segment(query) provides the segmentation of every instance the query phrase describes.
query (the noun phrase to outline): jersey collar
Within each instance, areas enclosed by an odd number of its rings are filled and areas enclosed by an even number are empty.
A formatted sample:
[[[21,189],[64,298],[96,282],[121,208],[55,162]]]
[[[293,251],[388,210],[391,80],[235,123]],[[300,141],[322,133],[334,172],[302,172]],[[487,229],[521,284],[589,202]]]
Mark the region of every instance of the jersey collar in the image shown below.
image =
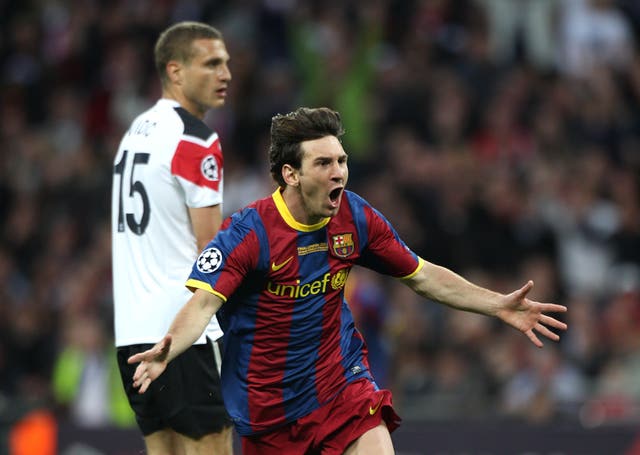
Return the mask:
[[[331,218],[329,216],[318,223],[311,225],[303,224],[296,221],[290,212],[283,198],[279,188],[271,195],[274,201],[277,209],[284,220],[290,227],[298,231],[307,232],[315,231],[322,228],[328,224]]]
[[[176,100],[167,98],[160,98],[157,102],[158,105],[166,105],[174,108],[177,107],[181,107],[180,103]]]

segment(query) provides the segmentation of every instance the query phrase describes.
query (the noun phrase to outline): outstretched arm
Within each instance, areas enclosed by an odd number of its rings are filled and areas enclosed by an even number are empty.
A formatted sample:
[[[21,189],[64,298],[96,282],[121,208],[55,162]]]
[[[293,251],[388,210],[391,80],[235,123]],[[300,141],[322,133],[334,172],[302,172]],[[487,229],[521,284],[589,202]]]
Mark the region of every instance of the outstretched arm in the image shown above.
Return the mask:
[[[535,332],[555,341],[559,340],[559,335],[551,331],[549,327],[561,330],[566,330],[566,324],[546,314],[556,312],[566,312],[567,308],[561,305],[548,303],[541,303],[528,299],[526,296],[533,287],[533,282],[529,281],[521,288],[506,295],[495,292],[475,285],[448,269],[425,261],[423,268],[414,276],[404,281],[406,284],[419,294],[427,298],[460,310],[478,313],[496,317],[522,332],[529,338],[532,343],[539,347],[544,346]]]
[[[148,350],[131,356],[128,360],[129,364],[140,362],[133,376],[133,386],[139,388],[139,393],[144,393],[152,382],[165,370],[168,363],[194,343],[204,331],[211,318],[222,304],[222,299],[211,293],[197,288],[192,297],[182,308],[176,316],[168,332],[162,340]]]

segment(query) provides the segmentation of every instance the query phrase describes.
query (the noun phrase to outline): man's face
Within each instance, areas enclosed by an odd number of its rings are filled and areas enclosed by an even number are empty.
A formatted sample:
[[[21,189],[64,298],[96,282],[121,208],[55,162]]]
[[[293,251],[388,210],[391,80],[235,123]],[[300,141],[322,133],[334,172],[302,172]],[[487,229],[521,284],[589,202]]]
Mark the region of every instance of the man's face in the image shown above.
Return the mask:
[[[339,140],[334,136],[327,136],[318,139],[301,142],[303,154],[300,168],[298,172],[298,188],[304,210],[307,216],[306,224],[315,224],[324,218],[333,216],[337,214],[348,177],[347,156]]]
[[[190,106],[183,106],[189,110],[197,112],[203,116],[208,109],[220,107],[224,104],[227,94],[228,83],[231,79],[231,74],[228,67],[229,55],[222,40],[212,39],[197,39],[192,44],[193,56],[190,62],[183,65],[182,91]]]

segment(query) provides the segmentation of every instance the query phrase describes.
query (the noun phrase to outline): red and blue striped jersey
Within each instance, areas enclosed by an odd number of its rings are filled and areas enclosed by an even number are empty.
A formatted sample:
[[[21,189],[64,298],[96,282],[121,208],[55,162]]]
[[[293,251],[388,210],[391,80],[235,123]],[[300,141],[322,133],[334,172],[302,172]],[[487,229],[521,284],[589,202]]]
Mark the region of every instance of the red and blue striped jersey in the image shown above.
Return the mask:
[[[345,191],[340,209],[336,215],[312,226],[296,222],[286,206],[280,192],[276,191],[270,197],[257,201],[226,219],[219,232],[197,259],[187,284],[190,289],[200,288],[220,296],[225,302],[217,313],[224,335],[223,347],[222,388],[225,404],[240,435],[249,435],[272,429],[306,415],[330,400],[350,382],[370,375],[365,342],[356,328],[349,308],[344,299],[344,287],[352,266],[360,265],[394,277],[405,278],[414,275],[422,266],[422,260],[407,247],[385,217],[354,192]]]

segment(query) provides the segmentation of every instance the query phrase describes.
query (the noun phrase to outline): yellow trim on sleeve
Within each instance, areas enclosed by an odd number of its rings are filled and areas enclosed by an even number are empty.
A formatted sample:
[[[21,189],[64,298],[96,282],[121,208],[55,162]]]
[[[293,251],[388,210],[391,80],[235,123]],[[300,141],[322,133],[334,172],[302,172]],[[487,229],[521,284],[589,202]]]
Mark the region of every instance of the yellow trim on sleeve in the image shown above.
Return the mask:
[[[200,289],[206,291],[215,295],[220,298],[223,302],[227,302],[227,297],[216,291],[207,283],[195,279],[189,278],[185,285],[192,293],[196,289]]]
[[[412,278],[422,269],[425,263],[424,259],[418,256],[419,261],[418,265],[414,271],[408,275],[401,277],[399,278],[403,280],[404,280]]]

